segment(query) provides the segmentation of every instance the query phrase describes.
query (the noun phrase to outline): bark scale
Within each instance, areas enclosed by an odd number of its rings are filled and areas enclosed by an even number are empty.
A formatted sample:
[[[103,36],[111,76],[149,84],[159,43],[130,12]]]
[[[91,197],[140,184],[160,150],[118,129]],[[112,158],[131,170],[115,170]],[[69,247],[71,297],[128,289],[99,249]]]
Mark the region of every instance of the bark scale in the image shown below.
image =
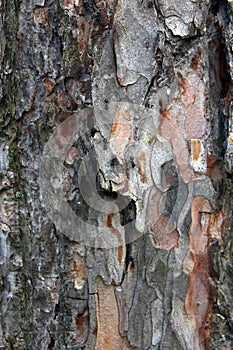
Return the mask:
[[[231,279],[232,235],[232,139],[231,82],[233,77],[232,42],[233,5],[230,1],[100,0],[1,0],[0,5],[0,68],[1,72],[0,107],[0,238],[1,290],[0,349],[30,350],[58,349],[140,349],[232,349],[232,283]]]

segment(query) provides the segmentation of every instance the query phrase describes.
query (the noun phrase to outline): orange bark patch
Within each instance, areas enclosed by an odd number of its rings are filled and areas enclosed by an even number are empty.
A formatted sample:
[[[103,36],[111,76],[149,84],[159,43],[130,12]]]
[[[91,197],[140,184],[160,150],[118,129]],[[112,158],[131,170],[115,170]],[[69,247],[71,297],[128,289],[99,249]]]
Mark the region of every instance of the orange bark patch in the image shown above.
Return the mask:
[[[179,94],[172,99],[171,106],[164,110],[163,108],[162,101],[159,101],[161,118],[160,119],[160,124],[158,130],[161,136],[172,144],[173,158],[179,168],[179,172],[184,182],[187,183],[191,181],[194,174],[190,166],[190,156],[187,141],[194,139],[202,139],[206,127],[205,112],[205,106],[204,85],[197,73],[193,71],[184,76],[180,72],[176,73],[179,79],[179,85],[180,89]],[[196,157],[200,153],[196,148]]]
[[[194,267],[189,278],[189,287],[185,302],[186,311],[193,317],[196,323],[201,346],[205,346],[209,332],[207,330],[207,320],[211,318],[213,295],[214,291],[209,281],[210,277],[210,264],[208,255],[209,229],[210,215],[212,211],[210,204],[204,197],[196,197],[193,202],[191,210],[192,222],[190,232],[190,248],[194,263]],[[202,217],[203,213],[206,217]]]
[[[66,163],[71,165],[72,164],[74,163],[74,160],[80,156],[80,151],[75,147],[71,147],[67,153],[66,156],[65,161]]]
[[[224,238],[224,234],[229,227],[230,227],[230,223],[229,219],[224,213],[228,212],[227,211],[227,206],[225,202],[222,209],[223,210],[212,214],[211,217],[210,224],[208,228],[209,236],[211,233],[211,238],[217,240],[225,239]]]
[[[191,63],[191,68],[195,70],[197,70],[201,54],[201,50],[199,48],[198,50],[194,56]]]
[[[185,77],[179,72],[177,74],[179,81],[179,86],[180,90],[178,94],[174,96],[169,107],[167,109],[163,109],[162,100],[159,101],[160,111],[160,123],[158,129],[159,134],[172,144],[173,158],[178,168],[183,181],[186,183],[190,182],[194,176],[194,172],[190,165],[190,156],[187,141],[194,139],[202,139],[206,129],[206,122],[205,115],[206,111],[205,86],[199,75],[194,70],[187,73]],[[196,147],[195,154],[195,158],[200,157],[200,151]]]
[[[170,109],[163,109],[163,105],[162,100],[159,100],[160,111],[160,115],[164,118],[168,118],[170,113]]]
[[[228,91],[226,96],[224,100],[225,101],[225,105],[227,110],[229,109],[232,98],[231,93],[232,89],[232,85],[230,84],[229,83]]]
[[[78,48],[82,56],[83,61],[85,60],[87,52],[89,39],[90,35],[91,28],[91,24],[84,18],[86,17],[81,17],[79,24],[78,31],[79,35],[78,36]]]
[[[112,218],[113,214],[111,212],[109,215],[108,213],[107,220],[107,226],[108,228],[112,228]]]
[[[78,1],[76,0],[77,1],[73,0],[64,0],[64,7],[67,8],[71,8],[77,6]]]
[[[229,144],[232,145],[233,143],[233,135],[232,133],[229,137]]]
[[[180,175],[185,183],[189,183],[192,178],[192,170],[189,163],[189,152],[187,147],[187,143],[183,133],[184,133],[179,124],[179,121],[175,118],[179,116],[174,115],[174,119],[169,117],[170,118],[161,118],[160,123],[158,130],[161,136],[172,144],[173,156],[175,162],[178,167]],[[173,112],[172,107],[169,114]]]
[[[193,155],[192,153],[193,158],[194,159],[192,160],[197,162],[199,159],[201,152],[201,141],[199,140],[192,140],[193,150]]]
[[[110,335],[105,335],[103,339],[104,349],[109,350],[113,349],[112,339],[108,336]]]
[[[213,301],[215,293],[215,291],[209,281],[210,275],[210,266],[209,261],[207,256],[202,255],[194,257],[194,262],[195,266],[189,278],[189,287],[185,302],[185,307],[186,311],[193,317],[196,323],[197,329],[199,335],[200,349],[206,349],[206,345],[208,344],[210,333],[210,320],[212,316]]]
[[[117,137],[117,139],[123,140],[127,140],[127,141],[131,139],[132,137],[132,126],[131,124],[127,124],[122,122],[123,123],[113,123],[112,130],[112,135],[113,137]]]
[[[130,120],[131,118],[130,112],[127,108],[124,112],[124,115],[125,119]]]
[[[206,216],[205,219],[204,223],[201,224],[202,215],[206,215],[203,213],[208,213],[208,214],[212,213],[212,209],[208,201],[208,200],[203,197],[197,197],[193,200],[192,207],[191,215],[192,219],[192,223],[190,233],[190,247],[193,254],[206,254],[207,252],[208,239],[207,232],[208,227],[210,218],[210,215]]]
[[[56,83],[54,79],[50,78],[45,78],[44,80],[43,78],[43,83],[45,87],[46,91],[46,101],[51,100],[47,97],[51,94],[52,90],[54,87]]]
[[[36,8],[34,12],[34,22],[36,25],[43,24],[41,25],[46,25],[46,24],[48,25],[47,17],[46,16],[46,10],[42,8]]]
[[[133,136],[133,122],[132,120],[128,120],[130,117],[130,112],[123,103],[116,108],[114,121],[112,125],[111,135],[110,142],[112,147],[115,151],[117,155],[118,158],[124,159],[124,151],[126,146]]]
[[[120,265],[122,263],[123,251],[122,244],[123,244],[121,235],[119,231],[114,227],[112,222],[113,214],[114,213],[111,213],[107,215],[107,227],[110,228],[112,233],[117,237],[119,246],[118,247],[118,261]]]
[[[207,154],[207,176],[209,176],[213,183],[213,184],[218,186],[222,181],[223,177],[222,167],[222,163],[221,160],[216,159],[212,154]]]
[[[180,77],[180,85],[183,90],[179,93],[179,98],[184,105],[185,109],[184,122],[185,120],[185,137],[187,140],[194,139],[201,139],[206,129],[205,110],[206,107],[204,102],[205,100],[204,93],[205,95],[204,85],[198,74],[193,72],[192,74],[187,75],[186,79],[180,74],[177,75]]]
[[[120,86],[122,86],[122,78],[118,76],[117,77],[117,81]]]
[[[181,73],[178,73],[178,77],[180,78],[179,86],[184,90],[180,93],[179,97],[186,107],[195,102],[196,96],[192,88],[188,83],[187,79],[184,78]]]
[[[79,341],[83,341],[86,337],[88,334],[89,317],[87,315],[85,311],[83,315],[80,315],[78,314],[75,319],[76,326],[78,330],[78,335],[75,337],[74,342]]]
[[[175,227],[161,214],[162,193],[158,190],[154,190],[154,193],[151,194],[149,200],[149,205],[147,211],[147,216],[150,223],[150,230],[152,234],[152,237],[156,247],[163,249],[168,250],[179,245],[179,234]]]
[[[211,286],[208,280],[209,278],[209,263],[207,258],[203,256],[197,256],[194,258],[194,262],[195,266],[194,269],[190,275],[189,282],[189,289],[186,298],[185,307],[187,312],[193,316],[196,322],[198,332],[203,338],[203,329],[205,325],[206,318],[211,310],[212,304],[211,302],[212,298]]]
[[[179,234],[178,232],[168,220],[162,215],[161,215],[157,221],[152,227],[151,225],[152,236],[156,247],[158,247],[162,249],[169,250],[179,245]]]
[[[77,276],[82,277],[86,277],[87,275],[87,271],[84,263],[79,261],[73,260],[72,261],[72,269],[77,272]]]
[[[114,138],[115,133],[116,134],[118,126],[118,124],[114,122],[112,125],[111,134]]]
[[[118,138],[122,140],[130,140],[132,137],[132,122],[129,121],[130,117],[130,113],[128,109],[124,109],[124,106],[120,106],[116,109],[114,121],[112,125],[111,139],[112,138]]]
[[[115,9],[115,15],[119,10],[119,3],[117,2]]]
[[[119,333],[119,322],[120,324],[119,315],[118,304],[116,299],[114,287],[112,285],[108,286],[104,285],[103,281],[99,281],[97,288],[98,293],[97,304],[97,335],[96,339],[95,350],[119,350],[123,349],[128,350],[132,350],[126,339],[122,337]]]
[[[122,261],[123,254],[123,250],[122,246],[119,246],[118,249],[118,261],[121,265]]]
[[[140,156],[137,158],[138,168],[138,172],[140,176],[142,182],[145,183],[147,182],[146,171],[146,159],[145,152],[142,152]]]

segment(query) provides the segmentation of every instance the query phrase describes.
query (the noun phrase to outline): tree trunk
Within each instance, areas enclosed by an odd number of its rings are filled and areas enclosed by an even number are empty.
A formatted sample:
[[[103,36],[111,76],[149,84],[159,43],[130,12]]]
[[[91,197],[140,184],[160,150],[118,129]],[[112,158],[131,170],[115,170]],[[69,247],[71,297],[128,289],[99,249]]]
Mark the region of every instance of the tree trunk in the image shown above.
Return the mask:
[[[1,102],[0,107],[0,232],[1,294],[0,349],[28,350],[63,349],[111,350],[208,349],[232,349],[233,332],[232,235],[233,220],[232,211],[233,135],[231,109],[233,2],[229,0],[186,0],[176,1],[154,0],[1,0],[0,37]]]

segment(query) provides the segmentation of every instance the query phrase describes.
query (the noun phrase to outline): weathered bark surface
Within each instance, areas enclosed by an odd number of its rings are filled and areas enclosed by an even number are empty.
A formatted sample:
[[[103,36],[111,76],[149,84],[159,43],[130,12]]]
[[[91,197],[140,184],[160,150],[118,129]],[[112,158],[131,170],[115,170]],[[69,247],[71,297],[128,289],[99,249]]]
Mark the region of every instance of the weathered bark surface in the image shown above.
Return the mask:
[[[232,44],[233,5],[231,0],[139,1],[135,0],[0,0],[0,39],[0,143],[0,262],[1,266],[0,349],[31,350],[60,349],[117,349],[157,350],[162,349],[231,349],[233,336],[232,231],[233,224],[232,147],[231,82],[233,78]]]

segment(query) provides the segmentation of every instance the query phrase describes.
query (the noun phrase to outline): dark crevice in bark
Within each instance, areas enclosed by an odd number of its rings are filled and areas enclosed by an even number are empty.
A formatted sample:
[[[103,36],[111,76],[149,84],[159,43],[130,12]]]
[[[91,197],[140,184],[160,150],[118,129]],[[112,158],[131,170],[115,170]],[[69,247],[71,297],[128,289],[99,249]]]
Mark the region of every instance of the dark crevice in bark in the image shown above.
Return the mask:
[[[114,17],[116,13],[118,4],[118,0],[115,0],[113,8],[114,8],[111,24],[110,37],[109,36],[111,43],[112,47],[113,59],[114,71],[116,84],[120,87],[120,85],[117,76],[117,57],[115,47],[115,40],[116,34],[114,30]]]
[[[210,10],[210,21],[215,22],[211,27],[209,46],[209,66],[210,88],[210,98],[211,112],[213,116],[217,113],[217,124],[215,118],[212,118],[212,128],[216,155],[222,158],[224,156],[226,145],[226,141],[228,134],[229,105],[231,97],[231,77],[230,77],[225,39],[223,33],[224,27],[227,26],[228,17],[227,12],[227,1],[213,1]]]
[[[128,199],[130,200],[128,205],[122,210],[120,214],[121,214],[121,225],[124,226],[131,222],[136,220],[136,207],[135,202],[136,201]]]
[[[97,174],[97,192],[99,193],[100,197],[107,201],[113,201],[117,199],[118,197],[118,193],[114,191],[111,191],[111,187],[110,190],[106,190],[105,188],[101,187],[99,179],[99,177]]]
[[[150,95],[155,85],[155,81],[156,77],[155,75],[151,80],[148,87],[147,91],[145,95],[144,100],[145,107],[151,108],[154,107],[150,105],[149,100]]]
[[[120,215],[121,225],[125,227],[125,236],[126,246],[125,267],[124,271],[121,282],[122,284],[125,276],[125,274],[130,269],[132,272],[135,268],[135,264],[136,258],[133,254],[133,243],[134,239],[132,239],[135,231],[136,209],[135,201],[128,198],[129,202],[129,203],[122,211],[121,209]]]
[[[210,4],[210,11],[216,16],[219,11],[220,4],[221,0],[212,0]]]
[[[227,227],[223,227],[224,233],[224,239],[220,245],[216,246],[215,250],[211,256],[211,261],[213,268],[217,273],[216,299],[213,306],[213,314],[211,322],[211,349],[215,350],[228,348],[227,344],[231,343],[232,347],[233,333],[233,325],[231,316],[233,299],[232,294],[233,287],[232,280],[232,251],[233,233],[232,229],[233,225],[232,218],[233,207],[232,196],[232,183],[229,179],[226,183],[226,191],[225,196],[228,206],[226,213],[226,217],[228,217]]]
[[[60,312],[60,304],[59,303],[55,305],[54,314],[54,319],[56,319]]]
[[[100,16],[100,9],[96,6],[95,1],[91,0],[82,0],[83,8],[84,15],[91,18],[92,19],[101,17]]]
[[[130,266],[130,269],[134,269],[135,267],[135,259],[132,255],[132,243],[130,243],[126,245],[126,250],[125,267],[125,271],[127,272]]]
[[[48,349],[53,349],[55,345],[55,339],[51,336],[50,340],[51,338],[51,340],[49,344],[47,349],[50,350]]]
[[[212,0],[210,8],[209,19],[210,23],[209,60],[210,98],[211,126],[211,135],[213,142],[215,156],[222,162],[226,149],[230,129],[232,85],[229,62],[231,62],[231,47],[229,50],[229,28],[231,25],[231,10],[227,1]],[[227,348],[229,343],[233,339],[232,332],[230,311],[232,303],[231,293],[227,291],[232,290],[232,274],[229,267],[232,259],[232,190],[231,175],[228,173],[227,178],[223,178],[222,182],[218,189],[221,203],[223,198],[227,204],[225,215],[228,217],[227,224],[223,224],[220,229],[223,241],[217,242],[213,242],[210,247],[209,252],[212,278],[216,281],[216,296],[213,308],[213,313],[211,321],[211,339],[209,345],[211,349],[216,350],[222,348]]]

